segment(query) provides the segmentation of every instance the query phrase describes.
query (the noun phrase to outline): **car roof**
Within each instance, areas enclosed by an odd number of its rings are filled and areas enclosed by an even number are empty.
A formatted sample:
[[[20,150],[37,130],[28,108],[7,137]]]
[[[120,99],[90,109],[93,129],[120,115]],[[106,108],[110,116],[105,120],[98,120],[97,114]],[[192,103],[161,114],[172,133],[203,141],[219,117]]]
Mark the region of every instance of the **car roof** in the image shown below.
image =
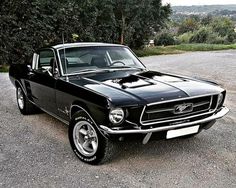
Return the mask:
[[[92,46],[90,47],[95,46],[117,46],[119,47],[124,45],[117,44],[103,43],[99,43],[85,42],[81,42],[79,43],[70,43],[60,44],[52,46],[55,49],[67,48],[74,47],[88,47]]]

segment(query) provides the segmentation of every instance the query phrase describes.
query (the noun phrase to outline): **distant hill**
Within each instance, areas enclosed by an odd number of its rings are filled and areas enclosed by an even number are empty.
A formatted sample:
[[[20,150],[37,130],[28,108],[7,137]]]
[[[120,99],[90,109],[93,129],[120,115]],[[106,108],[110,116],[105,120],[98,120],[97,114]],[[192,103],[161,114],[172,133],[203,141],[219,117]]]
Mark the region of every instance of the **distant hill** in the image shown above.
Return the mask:
[[[210,5],[194,6],[172,6],[173,11],[174,15],[176,12],[177,14],[180,13],[189,13],[204,14],[213,13],[211,12],[226,10],[232,11],[236,11],[236,4],[232,4],[234,5]]]
[[[173,13],[171,16],[171,19],[176,22],[183,22],[181,21],[193,15],[196,15],[201,18],[209,14],[213,16],[221,16],[228,17],[234,21],[236,24],[236,4],[232,4],[234,5],[212,5],[194,6],[174,6],[172,7]]]

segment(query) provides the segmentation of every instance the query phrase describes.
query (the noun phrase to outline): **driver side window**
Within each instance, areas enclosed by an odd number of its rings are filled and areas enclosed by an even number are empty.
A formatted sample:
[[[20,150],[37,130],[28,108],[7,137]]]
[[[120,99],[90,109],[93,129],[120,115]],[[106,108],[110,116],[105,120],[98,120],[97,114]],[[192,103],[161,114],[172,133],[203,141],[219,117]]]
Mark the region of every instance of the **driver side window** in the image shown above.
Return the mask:
[[[52,75],[53,71],[53,66],[55,66],[55,61],[54,54],[52,50],[44,50],[39,52],[39,56],[37,65],[36,69],[38,72],[45,73],[49,73],[47,74]]]

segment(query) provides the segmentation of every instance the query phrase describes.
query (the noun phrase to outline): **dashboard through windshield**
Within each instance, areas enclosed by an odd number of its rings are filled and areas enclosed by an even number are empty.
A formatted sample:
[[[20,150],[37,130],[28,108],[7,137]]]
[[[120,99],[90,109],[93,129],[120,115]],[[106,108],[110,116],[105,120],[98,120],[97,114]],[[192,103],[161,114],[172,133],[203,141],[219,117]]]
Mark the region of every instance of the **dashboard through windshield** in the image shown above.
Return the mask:
[[[64,74],[74,74],[82,72],[97,71],[111,69],[123,69],[127,68],[136,69],[146,69],[142,64],[133,54],[128,48],[120,46],[105,47],[101,46],[97,46],[95,47],[76,47],[61,49],[59,50],[59,54],[62,67]]]

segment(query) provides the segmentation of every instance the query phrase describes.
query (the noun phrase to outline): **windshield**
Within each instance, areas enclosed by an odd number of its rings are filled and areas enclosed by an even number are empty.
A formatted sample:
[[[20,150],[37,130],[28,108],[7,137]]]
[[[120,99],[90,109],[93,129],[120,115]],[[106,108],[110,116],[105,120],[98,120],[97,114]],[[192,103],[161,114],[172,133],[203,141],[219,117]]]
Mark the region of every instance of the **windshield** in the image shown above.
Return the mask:
[[[127,47],[113,47],[79,47],[67,48],[59,50],[59,54],[62,66],[63,72],[65,74],[72,74],[81,72],[98,71],[110,69],[146,69]]]

